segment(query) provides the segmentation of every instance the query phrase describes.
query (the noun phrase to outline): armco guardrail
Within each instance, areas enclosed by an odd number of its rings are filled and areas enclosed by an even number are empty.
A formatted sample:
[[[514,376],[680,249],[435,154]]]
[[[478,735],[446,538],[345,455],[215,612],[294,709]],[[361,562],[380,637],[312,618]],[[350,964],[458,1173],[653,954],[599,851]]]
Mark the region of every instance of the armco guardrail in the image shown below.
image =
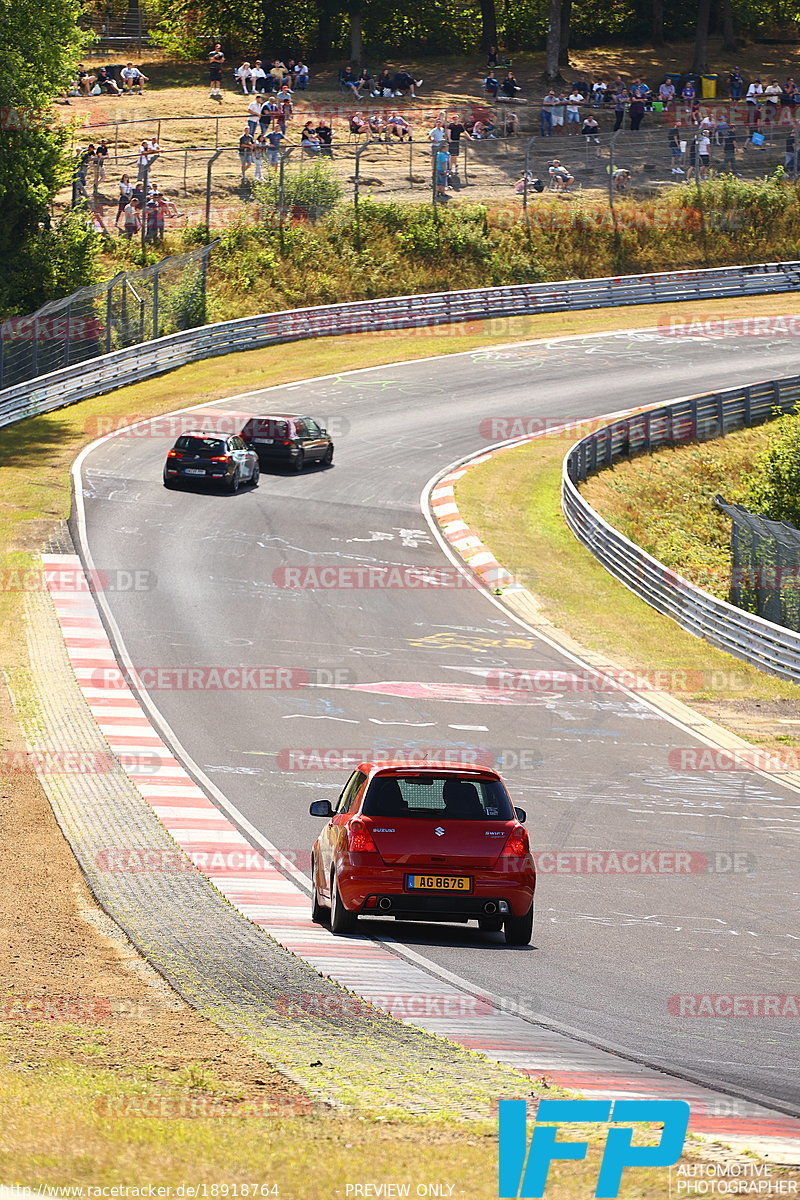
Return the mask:
[[[800,682],[800,634],[738,608],[711,595],[669,569],[605,521],[580,494],[578,486],[589,474],[612,465],[621,456],[671,445],[722,436],[736,428],[768,420],[776,408],[789,412],[800,400],[800,376],[795,376],[678,401],[604,425],[574,445],[564,460],[562,480],[562,506],[569,528],[612,575],[659,612],[671,617],[686,630],[754,666],[793,682]]]
[[[189,330],[101,356],[0,391],[0,426],[50,411],[201,359],[300,339],[530,314],[684,300],[740,297],[800,290],[800,261],[648,275],[511,286],[355,302],[258,315]]]

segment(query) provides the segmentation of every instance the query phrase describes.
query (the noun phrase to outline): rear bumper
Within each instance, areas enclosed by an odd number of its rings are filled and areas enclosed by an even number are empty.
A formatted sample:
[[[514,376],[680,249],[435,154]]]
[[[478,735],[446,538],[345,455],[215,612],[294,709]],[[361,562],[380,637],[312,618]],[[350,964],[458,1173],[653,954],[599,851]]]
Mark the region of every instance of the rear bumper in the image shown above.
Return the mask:
[[[201,484],[206,483],[222,483],[231,478],[233,472],[223,468],[218,471],[206,470],[203,475],[189,474],[185,469],[175,468],[167,466],[164,473],[166,477],[178,481]]]
[[[475,871],[460,869],[448,873],[470,875],[472,886],[469,892],[444,892],[407,889],[404,879],[409,869],[381,867],[366,870],[343,865],[337,875],[338,888],[347,910],[362,912],[366,915],[413,915],[425,920],[426,915],[433,919],[476,919],[487,916],[523,916],[529,911],[534,898],[536,877],[534,871],[503,872],[491,873],[484,869]],[[507,906],[507,912],[501,910],[501,901]]]
[[[255,444],[254,449],[258,457],[260,464],[264,465],[272,463],[289,463],[295,460],[302,452],[302,448],[298,446],[267,446],[260,444]]]

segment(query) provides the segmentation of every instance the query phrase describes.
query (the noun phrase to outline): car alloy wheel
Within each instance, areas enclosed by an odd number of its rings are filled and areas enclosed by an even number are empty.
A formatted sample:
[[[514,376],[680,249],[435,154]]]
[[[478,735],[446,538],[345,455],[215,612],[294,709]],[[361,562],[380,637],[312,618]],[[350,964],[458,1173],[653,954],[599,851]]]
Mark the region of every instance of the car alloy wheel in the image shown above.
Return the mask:
[[[312,921],[318,924],[326,924],[330,917],[330,912],[329,908],[320,902],[317,886],[317,879],[315,862],[312,857],[311,867],[312,887],[312,908],[311,913]]]
[[[256,462],[253,468],[251,479],[251,483],[254,488],[258,486],[260,477],[260,470],[258,462]]]
[[[334,449],[332,445],[329,445],[326,451],[322,461],[324,466],[331,466],[333,461]]]
[[[334,871],[331,877],[331,929],[333,933],[342,935],[354,932],[357,921],[357,914],[353,913],[346,909],[342,901]]]

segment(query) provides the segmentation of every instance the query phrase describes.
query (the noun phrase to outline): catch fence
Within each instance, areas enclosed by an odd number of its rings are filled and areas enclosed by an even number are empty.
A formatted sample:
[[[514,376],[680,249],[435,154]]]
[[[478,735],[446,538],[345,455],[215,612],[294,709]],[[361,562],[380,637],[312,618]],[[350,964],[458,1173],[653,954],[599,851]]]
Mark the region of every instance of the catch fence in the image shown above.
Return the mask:
[[[738,504],[729,504],[719,494],[715,499],[716,506],[732,520],[731,543],[732,567],[730,600],[738,607],[779,625],[800,632],[800,530],[785,522],[773,521],[753,513]]]

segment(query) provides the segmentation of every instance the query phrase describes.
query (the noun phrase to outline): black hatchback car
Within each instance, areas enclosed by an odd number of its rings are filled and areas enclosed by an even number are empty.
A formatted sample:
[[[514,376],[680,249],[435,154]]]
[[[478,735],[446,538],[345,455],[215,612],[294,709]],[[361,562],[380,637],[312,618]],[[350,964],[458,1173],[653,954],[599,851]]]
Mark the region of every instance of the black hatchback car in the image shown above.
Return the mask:
[[[256,450],[261,466],[282,465],[298,472],[302,471],[306,463],[317,462],[329,467],[333,462],[334,444],[330,434],[312,418],[291,414],[267,414],[250,418],[241,430],[242,436]]]
[[[213,483],[223,485],[229,492],[236,492],[242,483],[249,482],[254,486],[258,485],[260,471],[258,456],[239,435],[225,436],[212,432],[193,431],[181,435],[168,453],[163,472],[164,487],[172,488],[180,482]]]

